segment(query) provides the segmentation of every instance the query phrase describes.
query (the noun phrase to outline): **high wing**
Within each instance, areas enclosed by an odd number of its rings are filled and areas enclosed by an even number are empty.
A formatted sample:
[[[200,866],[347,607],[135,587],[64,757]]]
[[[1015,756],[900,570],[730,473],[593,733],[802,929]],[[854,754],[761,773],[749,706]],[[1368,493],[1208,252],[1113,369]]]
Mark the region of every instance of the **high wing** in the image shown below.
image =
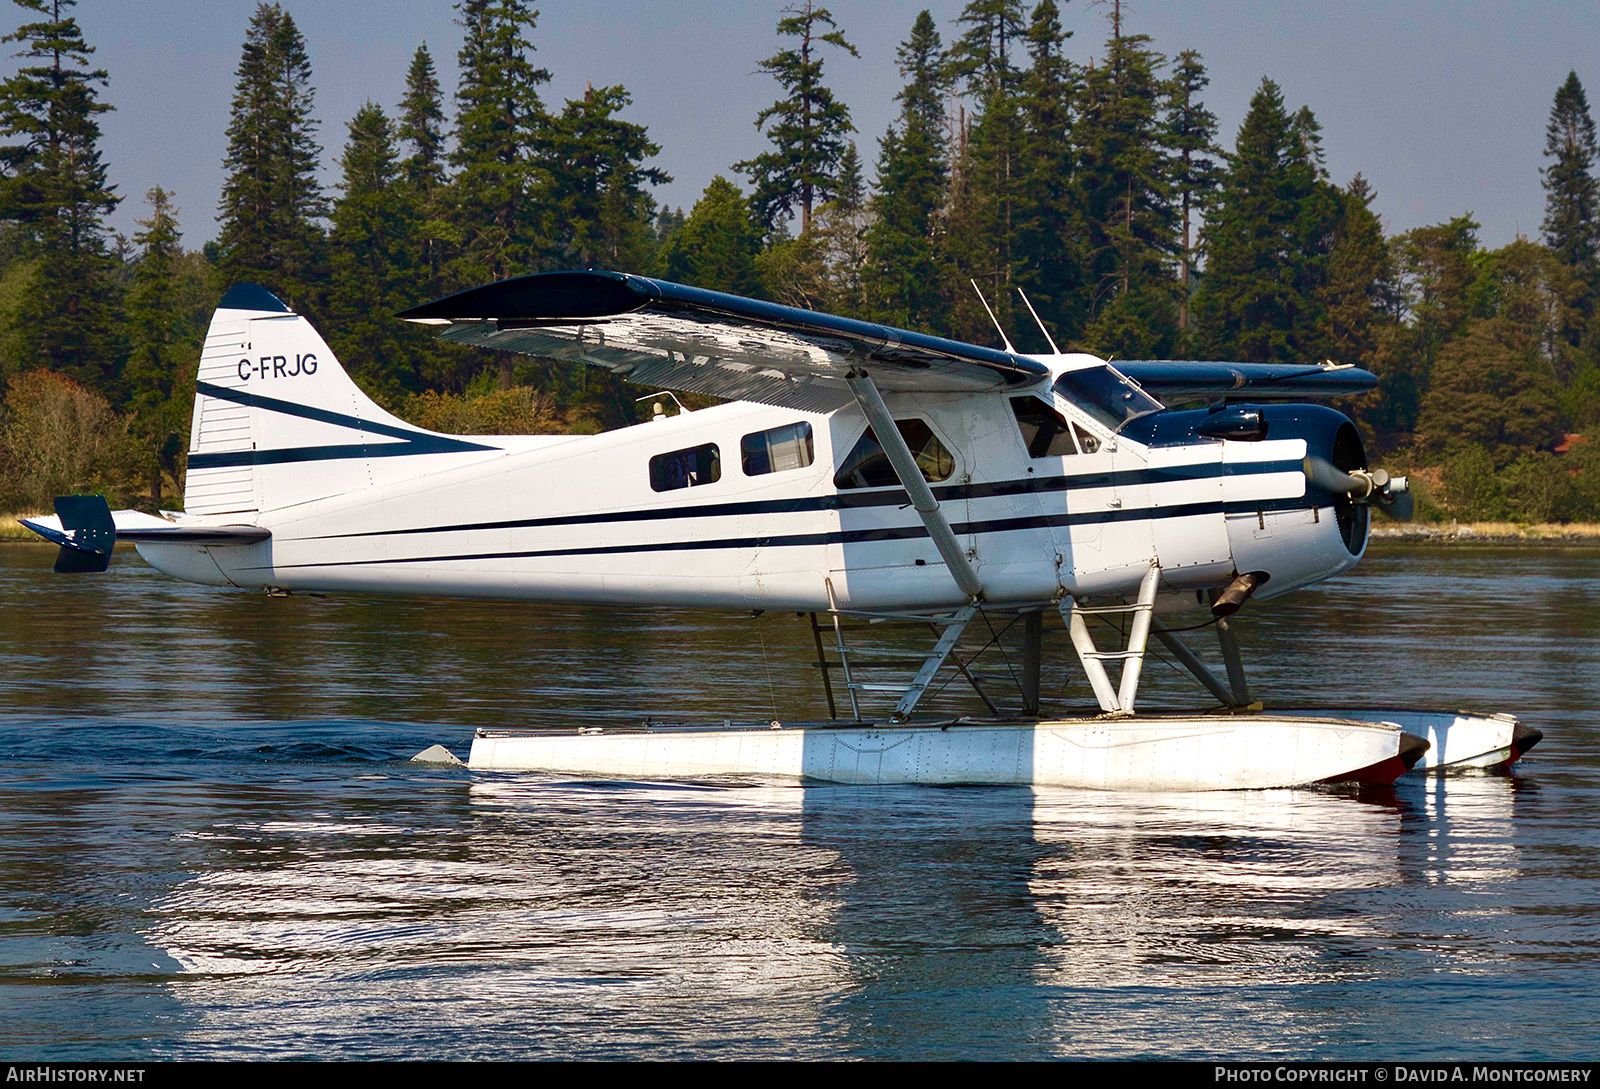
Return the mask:
[[[1119,360],[1114,363],[1116,369],[1139,384],[1144,390],[1163,400],[1191,397],[1230,397],[1254,400],[1344,397],[1375,389],[1379,379],[1373,373],[1349,365],[1321,364],[1275,364],[1173,361],[1169,360]]]
[[[634,383],[817,412],[830,412],[854,400],[845,378],[852,369],[865,368],[884,391],[967,392],[1003,391],[1035,382],[1049,374],[1049,367],[1026,356],[855,320],[632,275],[603,271],[563,271],[522,276],[471,289],[402,312],[401,319],[448,326],[440,337],[454,342],[604,367]]]

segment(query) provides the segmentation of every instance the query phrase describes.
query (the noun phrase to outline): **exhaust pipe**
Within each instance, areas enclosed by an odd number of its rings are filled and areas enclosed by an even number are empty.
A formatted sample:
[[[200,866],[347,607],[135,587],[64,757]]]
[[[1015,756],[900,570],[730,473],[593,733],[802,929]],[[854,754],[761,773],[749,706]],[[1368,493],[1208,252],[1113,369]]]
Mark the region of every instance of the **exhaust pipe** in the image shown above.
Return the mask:
[[[1216,596],[1211,607],[1212,615],[1218,619],[1229,617],[1236,613],[1253,594],[1258,587],[1265,584],[1270,576],[1263,571],[1237,575],[1232,582]]]

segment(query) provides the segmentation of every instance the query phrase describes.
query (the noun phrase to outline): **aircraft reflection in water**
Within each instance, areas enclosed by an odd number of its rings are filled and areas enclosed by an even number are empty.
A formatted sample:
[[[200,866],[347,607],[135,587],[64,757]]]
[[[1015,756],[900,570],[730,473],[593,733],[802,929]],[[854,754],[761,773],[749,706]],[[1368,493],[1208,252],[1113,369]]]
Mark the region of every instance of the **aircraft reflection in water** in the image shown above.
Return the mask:
[[[598,1057],[652,1048],[706,1055],[725,1045],[747,1056],[1026,1056],[1284,1052],[1315,1043],[1323,1054],[1365,1038],[1443,1043],[1460,1038],[1422,1017],[1380,1025],[1432,975],[1466,986],[1479,968],[1506,971],[1508,919],[1495,919],[1519,870],[1511,839],[1514,782],[1496,777],[1438,779],[1425,815],[1391,793],[1369,800],[1303,790],[1136,796],[1048,789],[966,789],[959,805],[929,790],[724,784],[708,789],[562,783],[541,777],[436,782],[463,797],[470,837],[377,820],[292,818],[293,792],[280,794],[284,817],[211,824],[213,863],[150,907],[146,940],[182,965],[171,993],[206,1014],[189,1043],[219,1045],[272,1009],[274,1047],[365,1038],[385,1017],[403,1017],[418,1046]],[[1343,988],[1365,988],[1361,1003],[1338,1000]]]
[[[1408,516],[1406,483],[1370,466],[1353,423],[1329,407],[1279,401],[1352,395],[1377,381],[1353,366],[1107,362],[1085,354],[1022,355],[633,276],[593,271],[521,276],[413,308],[403,317],[442,326],[444,340],[608,369],[636,383],[732,398],[733,402],[596,436],[443,436],[404,424],[361,394],[311,325],[255,284],[232,288],[214,315],[199,369],[183,515],[112,514],[100,497],[62,497],[57,516],[27,523],[61,547],[58,571],[104,570],[115,540],[132,540],[152,566],[182,579],[218,585],[626,605],[793,610],[810,614],[831,711],[836,679],[851,707],[849,723],[786,729],[483,731],[473,744],[472,766],[658,776],[757,773],[851,782],[1036,783],[1115,789],[1228,789],[1342,780],[1387,783],[1432,752],[1432,763],[1509,764],[1539,738],[1510,717],[1428,713],[1398,725],[1384,709],[1265,715],[1253,701],[1227,619],[1252,597],[1276,597],[1350,569],[1365,553],[1370,507]],[[1101,715],[1039,721],[1043,616],[1059,611]],[[1142,670],[1153,636],[1233,715],[1134,715]],[[1013,624],[1023,631],[1017,706],[1002,708],[959,647],[964,635]],[[934,647],[893,680],[870,672],[871,648],[850,645],[845,632],[860,620],[912,622],[930,629]],[[954,670],[976,687],[995,721],[917,723],[911,717],[941,670]],[[1215,674],[1172,629],[1215,624],[1227,675]],[[1218,398],[1210,409],[1170,411],[1156,397]],[[863,709],[873,695],[894,701],[885,722]],[[1100,647],[1090,625],[1116,632],[1119,650]]]

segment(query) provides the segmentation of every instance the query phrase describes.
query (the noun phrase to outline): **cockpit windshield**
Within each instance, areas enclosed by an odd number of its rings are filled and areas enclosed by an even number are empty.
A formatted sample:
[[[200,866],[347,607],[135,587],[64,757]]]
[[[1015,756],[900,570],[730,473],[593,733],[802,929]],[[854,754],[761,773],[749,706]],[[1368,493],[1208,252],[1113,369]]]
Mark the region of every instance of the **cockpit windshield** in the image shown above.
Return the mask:
[[[1090,414],[1093,418],[1115,432],[1133,419],[1162,410],[1164,406],[1109,366],[1101,365],[1067,372],[1057,379],[1054,388],[1057,393]]]

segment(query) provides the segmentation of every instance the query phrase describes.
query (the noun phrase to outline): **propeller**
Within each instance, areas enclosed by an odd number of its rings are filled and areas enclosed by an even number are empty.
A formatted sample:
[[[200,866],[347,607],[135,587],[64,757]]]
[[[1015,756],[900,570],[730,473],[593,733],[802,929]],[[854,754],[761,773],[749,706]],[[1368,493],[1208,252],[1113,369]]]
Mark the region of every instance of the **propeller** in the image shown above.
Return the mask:
[[[1414,514],[1414,499],[1405,477],[1392,477],[1385,469],[1342,471],[1323,458],[1307,457],[1302,465],[1310,483],[1327,491],[1348,496],[1355,502],[1373,504],[1379,511],[1396,520],[1409,522]]]

